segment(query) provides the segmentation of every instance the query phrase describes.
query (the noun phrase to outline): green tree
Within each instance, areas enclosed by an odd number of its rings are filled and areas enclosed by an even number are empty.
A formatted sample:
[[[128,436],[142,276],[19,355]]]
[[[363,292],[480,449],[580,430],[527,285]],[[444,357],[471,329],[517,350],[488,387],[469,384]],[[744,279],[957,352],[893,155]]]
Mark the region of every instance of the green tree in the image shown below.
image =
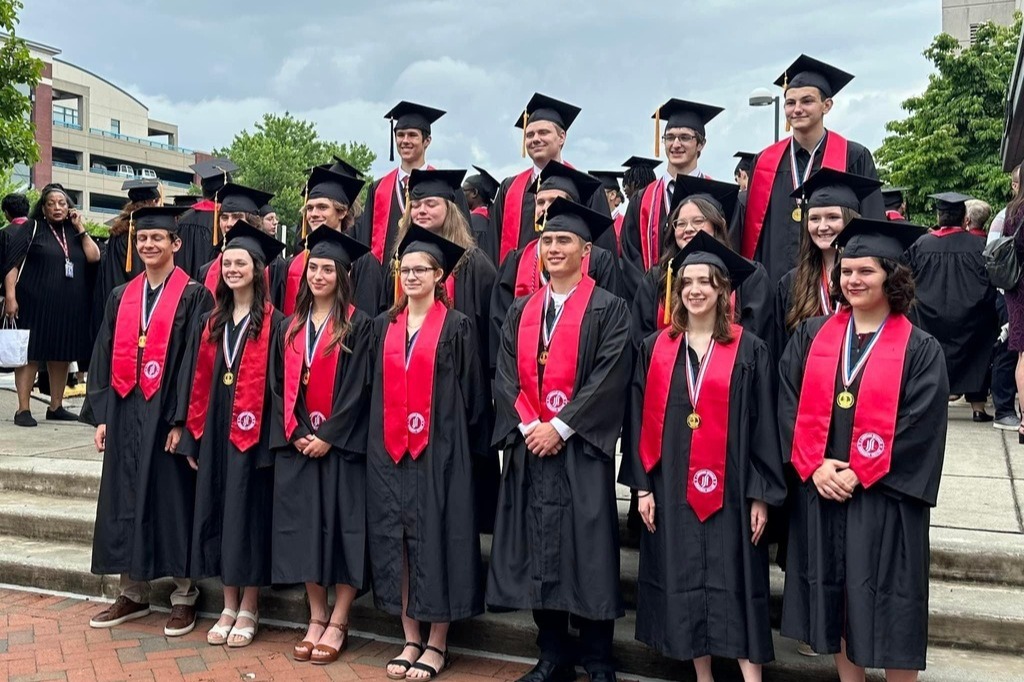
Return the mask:
[[[928,208],[927,194],[945,191],[961,191],[998,206],[1007,200],[1010,178],[1001,170],[1000,145],[1004,122],[1006,93],[1015,62],[1015,56],[1022,25],[1021,13],[1017,12],[1013,26],[985,23],[978,27],[975,43],[962,51],[957,40],[946,33],[938,35],[923,54],[935,65],[936,72],[931,75],[925,93],[905,100],[901,107],[910,114],[906,118],[889,122],[885,129],[890,133],[875,154],[882,178],[893,185],[911,187],[908,198],[912,214],[921,215]]]
[[[369,169],[376,156],[367,145],[355,142],[339,143],[321,139],[313,123],[297,119],[285,111],[284,116],[267,113],[254,126],[254,132],[244,130],[236,135],[229,146],[215,150],[213,154],[229,158],[241,168],[234,176],[238,183],[275,194],[272,204],[278,213],[279,219],[289,226],[292,237],[300,222],[300,209],[302,205],[302,189],[310,166],[331,162],[333,154],[343,158],[368,176]]]
[[[34,137],[34,127],[30,120],[31,102],[27,89],[38,85],[42,72],[43,64],[40,59],[32,57],[25,41],[15,37],[15,27],[18,22],[17,13],[22,7],[22,0],[0,0],[0,30],[9,35],[0,45],[0,167],[7,167],[17,163],[31,164],[38,160],[38,149]]]

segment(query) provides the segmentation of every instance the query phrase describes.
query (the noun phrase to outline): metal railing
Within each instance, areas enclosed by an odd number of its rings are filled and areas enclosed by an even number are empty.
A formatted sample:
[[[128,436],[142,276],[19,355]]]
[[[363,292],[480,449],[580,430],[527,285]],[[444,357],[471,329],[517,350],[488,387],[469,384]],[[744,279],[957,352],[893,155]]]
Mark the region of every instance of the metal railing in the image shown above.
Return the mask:
[[[69,123],[61,119],[53,118],[52,123],[56,126],[80,131],[83,129],[81,125],[77,124]]]
[[[121,209],[116,209],[101,207],[91,206],[88,211],[99,213],[120,215]]]
[[[82,170],[81,164],[68,163],[64,162],[57,161],[53,161],[51,165],[55,168],[59,168],[71,170]]]
[[[99,174],[127,179],[135,179],[134,175],[130,176],[124,173],[107,169],[107,168],[90,167],[89,172]]]
[[[137,137],[94,128],[90,128],[89,133],[101,136],[160,149],[166,150],[188,155],[195,153],[194,150],[164,143]]]

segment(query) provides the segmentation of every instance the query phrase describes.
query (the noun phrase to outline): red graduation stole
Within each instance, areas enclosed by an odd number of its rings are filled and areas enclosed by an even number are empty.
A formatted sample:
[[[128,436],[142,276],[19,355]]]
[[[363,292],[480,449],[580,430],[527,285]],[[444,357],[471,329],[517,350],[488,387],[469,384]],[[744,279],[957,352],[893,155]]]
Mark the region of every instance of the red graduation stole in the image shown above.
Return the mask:
[[[887,210],[885,214],[888,221],[904,221],[905,219],[903,215],[899,211],[893,210]]]
[[[614,218],[613,228],[615,233],[617,252],[620,257],[622,252],[621,245],[621,233],[624,220],[624,214],[621,213]]]
[[[442,302],[435,301],[422,326],[406,362],[406,328],[408,317],[408,307],[388,326],[383,347],[383,384],[385,388],[383,410],[384,442],[386,450],[397,465],[407,451],[415,461],[427,447],[431,426],[431,414],[437,346],[448,309]]]
[[[476,208],[472,209],[471,214],[481,216],[486,219],[489,218],[489,208],[485,206],[481,206]]]
[[[373,215],[371,239],[371,251],[379,262],[383,262],[383,256],[390,219],[390,211],[398,180],[399,169],[397,167],[381,178],[374,194]]]
[[[732,324],[733,341],[727,344],[716,343],[709,351],[699,400],[701,413],[706,416],[696,429],[691,429],[691,437],[686,499],[702,523],[723,507],[729,416],[729,401],[732,376],[743,328]],[[657,337],[653,350],[645,388],[639,446],[639,454],[645,470],[649,473],[662,458],[662,447],[669,393],[679,351],[686,352],[683,342],[684,335],[680,334],[673,339],[666,330]]]
[[[270,331],[272,326],[273,306],[269,302],[264,305],[263,327],[255,341],[246,339],[239,366],[235,391],[232,403],[232,419],[230,427],[230,442],[241,452],[247,451],[258,443],[261,431],[265,393],[265,378],[268,362]],[[214,378],[213,371],[218,344],[209,340],[213,314],[203,330],[192,386],[186,422],[189,431],[197,441],[203,436]]]
[[[542,385],[539,377],[537,352],[539,348],[545,309],[547,286],[533,294],[525,305],[520,321],[517,338],[517,364],[520,388],[514,407],[525,425],[538,420],[549,422],[571,401],[577,373],[577,364],[582,322],[596,285],[593,279],[584,275],[573,293],[566,301],[548,350]]]
[[[932,236],[940,238],[949,236],[954,234],[966,232],[962,228],[954,226],[945,226],[930,233]]]
[[[124,399],[138,383],[146,401],[150,400],[160,387],[176,310],[183,292],[190,280],[189,276],[176,266],[164,284],[164,289],[153,311],[142,349],[141,363],[138,354],[141,341],[140,324],[144,293],[147,283],[145,272],[139,274],[127,286],[118,308],[113,343],[111,363],[111,385],[119,396]],[[137,376],[141,365],[141,376]]]
[[[453,309],[455,306],[455,280],[456,278],[454,272],[445,279],[444,284],[446,294]]]
[[[788,137],[763,150],[758,157],[750,179],[740,254],[752,260],[762,232],[777,171],[784,155],[788,151],[792,138]],[[846,172],[848,141],[836,132],[828,131],[823,152],[821,168],[828,168]]]
[[[658,260],[660,224],[660,218],[664,200],[665,186],[663,178],[659,178],[656,182],[649,184],[644,190],[641,200],[639,224],[642,262],[645,271],[650,269]]]
[[[913,326],[904,315],[892,314],[887,320],[863,369],[857,394],[849,457],[850,465],[866,490],[889,472],[907,343]],[[839,311],[826,321],[812,342],[806,359],[793,436],[791,462],[802,480],[806,481],[823,462],[836,398],[834,390],[846,329],[851,317],[849,308]]]
[[[284,296],[282,303],[282,313],[287,316],[291,316],[295,310],[299,290],[302,278],[305,274],[306,262],[306,252],[304,251],[294,256],[289,264],[286,278]]]
[[[320,341],[323,345],[319,353],[315,353],[310,368],[305,367],[305,352],[308,342],[307,319],[293,318],[286,333],[286,339],[291,336],[292,330],[297,326],[301,327],[302,342],[300,347],[294,339],[284,347],[284,391],[285,435],[290,440],[298,424],[295,410],[304,369],[308,369],[308,380],[305,396],[305,403],[313,430],[316,431],[332,412],[334,397],[334,390],[340,357],[340,344],[332,347],[328,352],[327,348],[333,335],[333,317],[329,317],[326,323],[327,327],[323,332],[327,340]],[[349,304],[347,315],[350,320],[355,308]]]
[[[527,188],[533,179],[533,168],[529,168],[516,176],[511,184],[505,197],[501,228],[499,256],[499,264],[503,262],[506,256],[518,247],[521,228],[521,222],[523,207],[523,202]]]
[[[211,264],[204,279],[204,287],[215,297],[216,295],[216,288],[221,276],[222,262],[222,252],[211,262]],[[268,266],[264,272],[268,290],[270,289],[270,275]]]
[[[542,286],[541,277],[542,266],[539,255],[538,240],[535,239],[528,243],[520,255],[514,289],[514,298],[534,293]],[[584,275],[589,275],[590,253],[582,259],[581,270]]]
[[[205,199],[195,203],[191,207],[193,210],[203,212],[214,212],[216,209],[216,204],[213,200]]]

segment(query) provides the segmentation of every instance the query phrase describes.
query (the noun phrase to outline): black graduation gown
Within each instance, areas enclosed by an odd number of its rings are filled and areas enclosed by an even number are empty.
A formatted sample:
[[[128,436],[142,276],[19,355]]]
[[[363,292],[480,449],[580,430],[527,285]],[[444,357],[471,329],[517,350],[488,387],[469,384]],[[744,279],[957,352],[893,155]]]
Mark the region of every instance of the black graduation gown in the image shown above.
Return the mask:
[[[283,298],[285,283],[287,276],[287,270],[290,260],[278,255],[268,266],[270,273],[270,295],[271,301],[276,309],[281,310],[281,301]]]
[[[500,255],[500,251],[503,217],[507,194],[516,176],[510,176],[501,183],[489,212],[490,228],[495,245],[495,253]],[[521,248],[537,237],[534,218],[536,194],[528,191],[524,192],[520,224],[520,233],[516,248]],[[615,260],[618,260],[618,249],[614,230],[609,228],[600,235],[595,243],[610,252]],[[603,191],[594,192],[587,206],[603,215],[611,217],[607,200]]]
[[[615,492],[615,449],[620,430],[632,366],[628,309],[622,299],[596,287],[582,322],[576,379],[571,400],[557,417],[576,431],[559,454],[542,458],[529,453],[519,428],[520,418],[514,407],[519,391],[517,338],[520,320],[528,298],[523,296],[512,304],[503,330],[496,377],[495,398],[497,417],[492,443],[504,449],[502,479],[487,588],[487,606],[497,609],[547,609],[564,611],[592,620],[610,620],[624,615],[619,586],[619,555],[618,516]]]
[[[755,263],[755,270],[741,285],[736,292],[740,310],[739,323],[745,330],[763,340],[771,338],[773,331],[773,322],[775,289],[762,265]],[[643,277],[632,303],[632,340],[637,349],[644,339],[657,329],[658,306],[664,299],[664,285],[658,283],[662,272],[659,267],[654,267]]]
[[[122,399],[110,385],[113,338],[118,311],[126,286],[115,288],[108,299],[104,320],[93,350],[83,419],[94,425],[106,424],[106,450],[104,454],[94,535],[91,571],[95,574],[127,574],[134,580],[148,580],[167,576],[188,577],[195,494],[195,475],[184,457],[171,456],[164,449],[167,436],[175,422],[179,393],[189,383],[180,376],[190,331],[195,320],[212,307],[212,298],[201,284],[190,282],[183,292],[176,310],[166,357],[164,375],[159,390],[147,402],[138,386]]]
[[[110,236],[102,253],[98,267],[93,295],[92,319],[93,339],[97,334],[103,320],[107,299],[113,289],[126,283],[144,271],[145,267],[136,250],[132,246],[133,252],[132,268],[129,272],[125,273],[125,264],[129,241],[127,233]]]
[[[478,246],[491,261],[491,262],[497,266],[498,246],[490,227],[489,217],[475,213],[471,213],[470,220],[471,231]]]
[[[776,282],[789,270],[796,266],[800,235],[803,228],[799,222],[793,220],[792,213],[797,204],[790,196],[794,189],[790,159],[787,152],[783,157],[775,175],[764,223],[753,258],[764,265],[772,282]],[[876,179],[878,175],[870,151],[860,144],[848,139],[846,172]],[[861,202],[861,215],[867,218],[884,219],[886,214],[880,190],[876,190]],[[745,225],[740,219],[732,231],[734,247],[739,250]],[[813,160],[813,171],[821,168],[824,145]],[[743,216],[749,197],[738,206],[738,215]],[[758,154],[752,167],[756,167],[760,154]],[[756,180],[752,174],[751,184]]]
[[[646,273],[643,264],[642,251],[640,237],[640,217],[642,200],[646,186],[643,190],[638,191],[627,207],[623,222],[620,238],[622,249],[622,255],[620,262],[623,273],[623,283],[627,301],[633,301]],[[664,226],[667,216],[667,208],[666,201],[662,200],[658,218],[659,231],[656,237],[660,248],[662,233],[661,226]]]
[[[175,254],[175,264],[180,267],[194,279],[202,281],[199,272],[201,267],[215,258],[219,251],[218,246],[213,244],[212,239],[214,212],[210,211],[203,211],[192,208],[182,214],[178,221],[178,233],[181,239],[181,247]]]
[[[791,510],[788,557],[781,628],[782,635],[806,642],[820,654],[840,652],[840,637],[846,636],[848,658],[860,667],[924,670],[927,645],[930,507],[935,506],[944,455],[949,389],[940,344],[924,331],[914,327],[907,345],[890,472],[869,489],[858,487],[849,501],[840,504],[819,496],[811,478],[797,488]],[[819,317],[804,321],[796,330],[780,362],[779,420],[783,459],[790,460],[797,407],[806,358],[812,341],[827,318]],[[849,451],[855,411],[834,407],[825,457],[849,462]],[[860,383],[859,377],[850,389],[856,396]],[[836,394],[843,389],[837,370]]]
[[[515,298],[515,286],[520,260],[526,247],[520,247],[511,253],[499,267],[495,284],[492,291],[490,308],[491,346],[491,367],[495,366],[497,355],[500,345],[501,331],[507,314]],[[591,251],[589,275],[599,287],[617,296],[623,296],[619,269],[612,254],[599,246],[593,246]]]
[[[353,304],[370,318],[375,317],[380,311],[382,301],[383,275],[381,266],[371,254],[365,254],[354,262],[349,273],[353,294]],[[295,258],[305,258],[301,249],[289,259],[279,259],[281,264],[276,267],[271,265],[272,280],[277,279],[274,289],[274,304],[279,310],[283,310],[288,273]]]
[[[792,268],[779,280],[776,290],[774,307],[773,332],[774,343],[773,348],[776,359],[780,358],[788,343],[790,336],[786,321],[792,297],[792,288],[796,273],[796,268]]]
[[[985,237],[961,231],[944,237],[924,235],[906,251],[905,258],[914,273],[916,287],[915,300],[910,316],[914,323],[936,338],[942,347],[952,394],[986,391],[992,349],[1000,330],[996,309],[996,291],[989,281],[982,253],[985,246]]]
[[[385,448],[383,406],[387,390],[383,382],[383,349],[389,321],[385,313],[373,322],[375,363],[367,456],[367,520],[375,606],[392,615],[402,615],[402,544],[404,538],[409,568],[408,616],[422,622],[449,622],[474,616],[483,612],[483,571],[474,503],[474,458],[488,457],[489,401],[486,378],[480,366],[472,322],[457,310],[449,310],[438,338],[428,444],[415,461],[406,453],[397,466]]]
[[[284,392],[284,344],[293,316],[286,319],[273,339],[269,380],[273,395],[273,405],[270,446],[275,454],[272,547],[272,578],[274,583],[285,584],[312,582],[324,586],[346,584],[362,590],[366,585],[366,456],[371,357],[371,320],[357,308],[350,321],[352,326],[343,343],[350,351],[341,351],[337,370],[332,411],[315,435],[331,444],[331,450],[323,457],[313,458],[300,454],[285,437]],[[304,403],[304,389],[301,384],[295,410],[298,421],[292,440],[314,433]],[[304,327],[294,339],[303,348]]]
[[[260,441],[248,451],[240,452],[230,439],[233,402],[238,380],[230,386],[223,385],[222,376],[228,371],[222,343],[217,343],[212,375],[211,390],[207,392],[208,409],[203,437],[197,442],[186,427],[176,453],[181,456],[193,456],[198,462],[195,509],[192,536],[191,578],[219,577],[226,586],[263,586],[271,583],[271,528],[274,474],[273,469],[274,457],[269,448],[272,401],[270,391],[265,392]],[[179,394],[176,420],[180,425],[186,422],[202,334],[209,316],[205,314],[193,327],[180,377],[183,389]],[[271,325],[271,339],[277,334],[285,316],[274,309],[272,319],[265,319],[263,323]],[[238,379],[241,359],[250,340],[247,334],[230,369]],[[267,365],[259,369],[265,378]]]
[[[702,523],[686,500],[691,440],[689,427],[665,428],[661,461],[648,475],[639,458],[639,437],[643,416],[643,399],[656,335],[647,336],[642,345],[633,378],[631,406],[632,440],[620,471],[619,482],[635,490],[654,490],[656,532],[641,531],[636,638],[670,657],[687,660],[709,655],[767,663],[774,659],[771,629],[768,543],[763,537],[757,546],[751,543],[750,510],[753,499],[777,506],[785,497],[782,457],[779,450],[775,406],[775,368],[767,345],[752,333],[742,333],[730,384],[729,429],[726,451],[724,507]],[[687,389],[685,357],[681,348],[672,375],[665,424],[682,424],[692,409]],[[687,349],[695,363],[696,354]]]

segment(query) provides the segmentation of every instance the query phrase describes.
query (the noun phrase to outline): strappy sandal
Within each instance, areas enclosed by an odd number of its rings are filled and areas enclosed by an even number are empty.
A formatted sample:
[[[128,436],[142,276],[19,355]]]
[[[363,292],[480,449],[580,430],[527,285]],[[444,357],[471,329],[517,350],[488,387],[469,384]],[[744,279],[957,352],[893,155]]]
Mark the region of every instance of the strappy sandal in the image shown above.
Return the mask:
[[[428,681],[433,680],[444,672],[451,665],[451,660],[447,651],[443,651],[428,644],[424,649],[440,654],[443,660],[440,669],[436,669],[424,663],[418,661],[410,666],[410,670],[413,669],[423,671],[428,673],[427,678],[419,677],[411,677],[406,673],[406,680],[411,680],[415,682]]]
[[[227,641],[229,634],[234,625],[215,625],[210,628],[207,634],[207,642],[209,645],[216,646],[224,645]],[[237,621],[238,614],[236,611],[226,608],[221,611],[221,616],[227,616]]]
[[[324,644],[317,644],[313,649],[313,653],[320,653],[325,655],[319,657],[311,656],[310,662],[315,665],[325,665],[336,662],[341,653],[345,651],[348,645],[348,623],[336,623],[332,622],[327,625],[327,629],[333,628],[337,628],[344,636],[342,643],[338,649]]]
[[[252,621],[254,625],[245,627],[238,627],[236,620],[236,625],[232,627],[228,638],[227,645],[230,648],[242,648],[251,644],[258,630],[259,624],[258,610],[255,614],[245,610],[240,610],[238,613],[238,619],[244,618]],[[231,637],[241,637],[243,641],[237,642],[231,641]]]
[[[385,669],[393,665],[402,666],[403,670],[399,673],[393,673],[387,670],[387,677],[392,680],[404,680],[407,672],[416,662],[397,657],[385,663]],[[415,648],[422,654],[425,646],[421,643],[407,641],[402,649],[410,647]]]
[[[306,640],[304,640],[293,647],[293,660],[300,662],[307,662],[311,660],[312,652],[317,643]],[[309,625],[317,625],[326,628],[328,623],[324,621],[310,618]]]

